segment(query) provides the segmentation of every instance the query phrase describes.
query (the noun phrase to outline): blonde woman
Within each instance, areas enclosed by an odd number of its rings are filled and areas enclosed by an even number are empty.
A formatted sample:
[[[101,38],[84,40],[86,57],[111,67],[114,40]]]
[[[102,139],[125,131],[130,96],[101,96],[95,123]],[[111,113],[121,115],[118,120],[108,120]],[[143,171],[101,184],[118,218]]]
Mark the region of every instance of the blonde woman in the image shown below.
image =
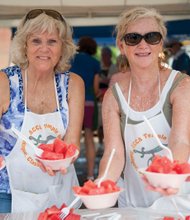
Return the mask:
[[[162,59],[163,44],[166,36],[166,28],[162,17],[158,12],[153,9],[143,8],[134,8],[123,13],[116,28],[117,34],[116,41],[122,55],[126,56],[129,62],[130,70],[126,72],[125,78],[117,83],[105,93],[103,104],[103,121],[105,148],[104,154],[101,160],[98,179],[102,176],[110,154],[113,148],[117,149],[110,168],[107,178],[118,182],[120,176],[123,175],[123,186],[125,190],[119,201],[119,206],[124,207],[149,207],[159,198],[163,195],[168,195],[176,193],[177,189],[164,189],[151,187],[151,190],[148,190],[138,171],[138,168],[147,167],[150,163],[154,155],[163,155],[162,148],[159,147],[149,128],[143,119],[144,114],[150,121],[163,144],[167,145],[172,152],[174,158],[182,162],[187,162],[190,154],[190,131],[189,127],[190,121],[190,80],[189,76],[163,66]],[[169,209],[169,205],[174,209],[171,202],[167,202],[167,205],[161,200],[160,204]],[[185,208],[188,209],[189,204],[185,202]]]
[[[6,161],[6,167],[0,171],[0,212],[15,212],[40,211],[52,205],[60,206],[64,202],[68,205],[74,198],[72,191],[72,185],[78,184],[78,181],[73,164],[67,171],[65,168],[56,172],[47,167],[41,169],[41,164],[37,161],[31,148],[23,140],[17,139],[11,131],[11,127],[13,124],[27,137],[37,146],[42,143],[52,143],[56,137],[60,137],[67,143],[73,143],[79,147],[80,143],[80,136],[83,118],[84,104],[84,84],[82,79],[77,75],[67,71],[70,67],[69,63],[76,51],[76,47],[73,42],[71,29],[68,25],[66,21],[59,12],[53,10],[41,9],[34,9],[26,14],[22,20],[13,41],[11,54],[12,62],[16,65],[1,70],[0,77],[0,93],[4,94],[0,99],[0,115],[1,119],[0,126],[0,156]]]

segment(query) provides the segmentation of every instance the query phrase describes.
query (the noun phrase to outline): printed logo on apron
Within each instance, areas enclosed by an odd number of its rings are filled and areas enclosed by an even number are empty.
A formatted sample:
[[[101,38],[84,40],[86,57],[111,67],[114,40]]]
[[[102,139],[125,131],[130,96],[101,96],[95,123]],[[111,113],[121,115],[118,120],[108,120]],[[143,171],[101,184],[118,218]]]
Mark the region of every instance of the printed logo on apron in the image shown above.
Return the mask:
[[[155,154],[159,153],[163,150],[157,143],[153,143],[153,145],[150,145],[151,147],[147,149],[147,147],[146,147],[148,142],[151,142],[151,139],[154,138],[152,133],[145,133],[140,136],[136,138],[133,140],[130,148],[132,148],[132,150],[130,150],[130,159],[132,164],[136,170],[137,170],[143,166],[144,164],[146,168],[148,166],[149,166]],[[160,137],[161,142],[167,142],[167,138],[165,134],[160,135],[158,134],[159,139]]]
[[[57,128],[53,124],[49,123],[44,123],[46,124],[38,124],[34,126],[30,129],[29,130],[29,138],[33,143],[34,145],[38,146],[41,144],[43,144],[52,143],[52,142],[56,137],[61,138],[61,136]],[[32,153],[28,151],[27,145],[25,141],[24,140],[21,144],[21,151],[24,155],[24,156],[29,163],[34,166],[39,167],[41,166],[39,164],[38,161],[35,159],[36,158],[31,156]],[[47,133],[51,132],[52,133],[43,138],[42,135],[42,134],[46,133],[45,131],[46,129]]]

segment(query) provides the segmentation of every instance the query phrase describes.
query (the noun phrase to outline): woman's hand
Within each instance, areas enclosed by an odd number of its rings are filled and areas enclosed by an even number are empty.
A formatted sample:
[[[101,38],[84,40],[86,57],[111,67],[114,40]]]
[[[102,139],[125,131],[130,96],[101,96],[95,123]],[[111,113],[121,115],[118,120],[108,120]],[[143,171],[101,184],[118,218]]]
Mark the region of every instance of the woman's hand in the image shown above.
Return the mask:
[[[79,156],[79,153],[77,156],[73,157],[72,162],[71,160],[71,164],[72,164],[76,161]]]
[[[38,160],[39,166],[43,172],[47,172],[50,176],[55,176],[57,172],[59,172],[64,175],[65,174],[67,173],[67,168],[64,168],[64,167],[59,170],[53,171],[55,170],[53,170],[49,167],[45,166],[39,161]]]
[[[161,194],[165,196],[173,195],[178,193],[179,189],[173,188],[167,188],[155,187],[151,185],[145,176],[146,175],[142,175],[142,179],[146,185],[146,187],[147,189],[155,192],[159,192]]]

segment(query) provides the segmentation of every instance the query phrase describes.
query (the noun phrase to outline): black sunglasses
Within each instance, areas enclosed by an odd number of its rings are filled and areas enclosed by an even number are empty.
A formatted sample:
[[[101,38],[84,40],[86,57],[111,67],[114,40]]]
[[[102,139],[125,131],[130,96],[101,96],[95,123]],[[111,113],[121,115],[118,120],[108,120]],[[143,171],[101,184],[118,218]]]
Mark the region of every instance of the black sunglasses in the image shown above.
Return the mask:
[[[134,46],[140,43],[143,38],[146,42],[147,43],[153,45],[159,44],[162,38],[162,36],[160,32],[149,32],[144,35],[143,35],[136,33],[128,33],[122,38],[125,42],[125,44],[130,46]]]
[[[57,11],[49,9],[35,9],[30,11],[26,14],[26,16],[24,21],[24,25],[25,24],[27,20],[33,19],[40,15],[40,14],[44,13],[49,16],[57,20],[61,21],[65,23],[65,21],[62,15]]]

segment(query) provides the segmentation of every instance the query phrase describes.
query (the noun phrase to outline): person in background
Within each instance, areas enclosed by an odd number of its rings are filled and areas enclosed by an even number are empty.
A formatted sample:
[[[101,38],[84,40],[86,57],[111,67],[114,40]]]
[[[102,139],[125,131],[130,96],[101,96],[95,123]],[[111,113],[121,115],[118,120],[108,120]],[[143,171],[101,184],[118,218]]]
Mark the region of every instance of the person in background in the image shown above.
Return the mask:
[[[174,194],[179,190],[170,188],[163,189],[159,187],[156,188],[144,181],[137,169],[148,167],[154,155],[168,155],[163,153],[163,149],[159,147],[157,141],[144,120],[143,116],[149,119],[159,137],[161,142],[171,150],[174,159],[183,162],[187,162],[190,154],[190,131],[189,127],[190,121],[190,80],[189,76],[178,71],[165,67],[162,60],[163,43],[166,36],[166,28],[162,17],[156,10],[142,7],[138,7],[123,12],[116,27],[117,36],[116,41],[122,55],[126,56],[129,62],[130,70],[126,72],[125,80],[120,81],[111,88],[108,89],[104,96],[102,114],[103,118],[104,140],[105,147],[103,156],[100,162],[99,174],[96,182],[104,173],[107,162],[113,148],[117,149],[113,158],[106,178],[117,182],[124,190],[120,195],[118,203],[119,207],[148,207],[154,204],[160,209],[165,208],[175,210],[169,198],[161,195],[167,195]],[[184,189],[184,194],[175,196],[175,201],[179,206],[179,210],[189,210],[190,204],[188,197],[188,191]]]
[[[99,97],[98,104],[98,126],[98,135],[100,147],[99,150],[104,150],[102,149],[103,145],[103,133],[102,118],[101,114],[102,108],[102,103],[103,97],[109,85],[109,82],[111,77],[114,73],[118,72],[117,66],[113,63],[112,58],[112,50],[108,47],[106,46],[101,49],[101,70],[99,76],[100,74],[100,86],[101,96]]]
[[[79,38],[78,45],[78,52],[74,58],[72,64],[71,71],[75,72],[81,76],[84,81],[85,85],[85,109],[84,120],[83,124],[85,144],[87,164],[87,179],[94,179],[94,172],[96,153],[95,145],[94,140],[94,126],[95,108],[95,104],[96,98],[98,98],[100,94],[99,87],[99,79],[100,65],[99,61],[92,56],[95,55],[97,50],[97,43],[93,38],[86,36]]]
[[[125,55],[121,55],[121,54],[117,57],[117,61],[116,64],[118,68],[118,70],[119,72],[113,74],[111,78],[110,77],[109,87],[112,87],[115,83],[120,81],[125,80],[126,75],[125,73],[131,70],[130,69],[130,68],[128,60],[126,56]]]
[[[0,170],[0,212],[36,212],[41,211],[53,205],[60,207],[63,203],[70,204],[75,197],[72,191],[72,185],[78,185],[78,181],[74,166],[72,165],[66,170],[64,167],[56,172],[47,167],[43,167],[36,157],[30,146],[16,136],[10,129],[13,125],[24,135],[31,140],[36,147],[42,143],[52,143],[55,138],[61,138],[68,144],[75,144],[79,150],[84,108],[84,84],[82,79],[77,75],[68,71],[70,64],[70,60],[76,52],[76,47],[73,42],[71,29],[67,22],[58,11],[45,9],[35,9],[28,12],[22,20],[13,39],[11,50],[11,60],[15,65],[1,70],[0,75],[0,93],[4,95],[0,97],[0,156],[4,159],[6,166]],[[79,202],[76,207],[79,207]]]
[[[118,71],[117,66],[113,63],[112,58],[112,52],[110,48],[108,47],[103,47],[101,50],[101,64],[100,81],[100,88],[102,91],[102,93],[105,93],[105,91],[108,87],[109,81],[112,75]]]
[[[168,47],[170,51],[173,56],[172,68],[176,70],[180,71],[189,75],[190,75],[190,58],[189,56],[183,47],[183,45],[180,41],[174,40],[170,40],[172,41],[168,43],[167,47]]]

